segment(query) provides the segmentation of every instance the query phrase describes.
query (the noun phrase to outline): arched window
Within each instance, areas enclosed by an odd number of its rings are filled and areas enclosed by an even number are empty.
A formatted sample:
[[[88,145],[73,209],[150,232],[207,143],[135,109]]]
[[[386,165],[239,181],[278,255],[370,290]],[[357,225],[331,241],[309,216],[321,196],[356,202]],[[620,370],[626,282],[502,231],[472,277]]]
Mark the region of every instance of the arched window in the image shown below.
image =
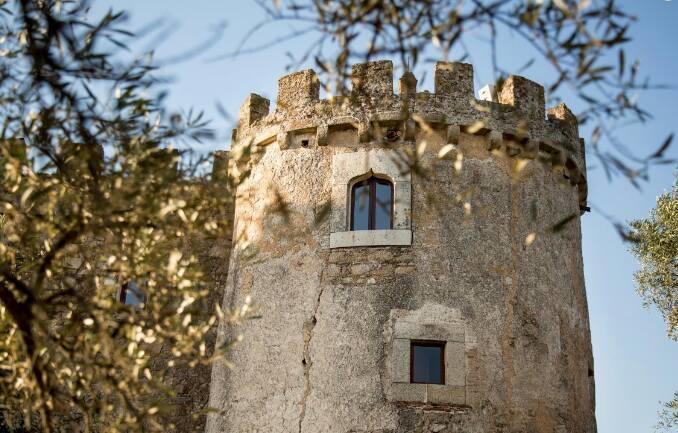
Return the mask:
[[[393,223],[393,184],[387,180],[372,176],[353,185],[351,191],[351,213],[350,228],[353,231],[364,230],[387,230],[392,229]]]

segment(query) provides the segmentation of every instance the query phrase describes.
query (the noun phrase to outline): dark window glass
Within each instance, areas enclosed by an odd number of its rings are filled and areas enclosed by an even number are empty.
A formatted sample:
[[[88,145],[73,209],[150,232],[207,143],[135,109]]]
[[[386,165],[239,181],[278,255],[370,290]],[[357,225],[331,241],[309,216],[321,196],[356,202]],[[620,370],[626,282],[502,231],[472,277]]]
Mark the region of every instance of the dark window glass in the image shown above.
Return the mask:
[[[444,384],[444,342],[425,341],[417,342],[411,342],[411,363],[410,382],[415,383]]]
[[[127,305],[138,305],[144,303],[145,299],[145,295],[135,282],[131,281],[123,285],[120,294],[120,302],[121,302]]]
[[[375,199],[376,201],[375,206],[374,229],[391,229],[392,206],[393,202],[392,185],[389,183],[383,183],[377,182],[375,185]]]
[[[380,230],[392,228],[393,201],[393,184],[386,180],[372,177],[354,185],[351,192],[351,230]]]
[[[370,189],[370,184],[359,184],[353,187],[353,214],[352,218],[353,224],[352,230],[368,230],[369,228]]]

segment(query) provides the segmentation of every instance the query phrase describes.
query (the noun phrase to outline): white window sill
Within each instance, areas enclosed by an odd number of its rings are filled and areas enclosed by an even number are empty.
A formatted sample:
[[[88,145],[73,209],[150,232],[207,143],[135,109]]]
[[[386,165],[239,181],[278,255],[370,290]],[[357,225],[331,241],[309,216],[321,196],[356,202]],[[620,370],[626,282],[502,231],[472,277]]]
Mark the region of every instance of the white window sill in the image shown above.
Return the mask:
[[[381,246],[408,246],[412,244],[412,234],[411,230],[364,230],[360,231],[349,231],[330,233],[330,248],[364,247]]]

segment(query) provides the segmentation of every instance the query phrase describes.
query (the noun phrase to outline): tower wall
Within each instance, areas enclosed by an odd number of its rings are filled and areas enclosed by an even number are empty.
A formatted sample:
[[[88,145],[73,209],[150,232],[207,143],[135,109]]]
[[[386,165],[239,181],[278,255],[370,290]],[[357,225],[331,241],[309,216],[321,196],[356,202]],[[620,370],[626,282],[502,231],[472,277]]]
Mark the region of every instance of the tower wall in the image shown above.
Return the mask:
[[[473,94],[473,72],[470,64],[438,63],[435,70],[435,93],[416,92],[414,76],[401,78],[399,95],[394,94],[391,62],[376,62],[354,66],[351,96],[319,101],[315,72],[302,71],[280,79],[277,109],[269,114],[269,101],[254,94],[245,101],[231,153],[252,155],[248,163],[231,167],[232,174],[246,178],[237,190],[234,237],[223,307],[235,308],[250,295],[262,316],[240,329],[220,328],[221,340],[242,332],[245,339],[231,351],[232,370],[219,363],[212,370],[210,405],[219,411],[208,416],[207,433],[228,432],[482,432],[595,433],[593,367],[581,248],[580,211],[586,204],[585,159],[575,119],[564,104],[545,113],[543,87],[526,79],[512,76],[499,92],[499,102],[477,101]],[[371,171],[394,180],[396,223],[393,230],[367,235],[348,231],[347,200],[354,175]],[[445,340],[445,385],[410,384],[407,378],[409,341],[418,339]],[[399,132],[396,140],[385,139],[388,129]]]

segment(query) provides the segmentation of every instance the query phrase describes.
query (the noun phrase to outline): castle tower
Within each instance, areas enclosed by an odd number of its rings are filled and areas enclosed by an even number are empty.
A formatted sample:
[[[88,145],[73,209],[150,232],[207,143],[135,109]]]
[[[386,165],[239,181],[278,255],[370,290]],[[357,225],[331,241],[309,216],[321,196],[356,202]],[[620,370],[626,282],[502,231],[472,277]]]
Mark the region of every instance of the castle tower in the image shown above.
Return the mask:
[[[232,155],[252,154],[248,163],[231,166],[231,174],[247,178],[237,189],[234,237],[223,307],[235,308],[250,295],[262,316],[237,330],[221,328],[221,340],[242,332],[245,339],[231,350],[232,370],[220,364],[213,366],[210,405],[219,411],[208,416],[207,433],[283,432],[306,433],[486,432],[595,433],[593,364],[583,271],[579,217],[586,204],[584,149],[575,118],[564,104],[545,112],[543,87],[522,77],[509,77],[494,97],[475,100],[471,65],[440,62],[435,67],[435,92],[417,92],[415,76],[405,73],[394,95],[392,62],[382,61],[353,66],[351,96],[320,101],[318,79],[311,69],[280,78],[276,110],[269,113],[269,101],[253,93],[245,100],[234,136]]]

